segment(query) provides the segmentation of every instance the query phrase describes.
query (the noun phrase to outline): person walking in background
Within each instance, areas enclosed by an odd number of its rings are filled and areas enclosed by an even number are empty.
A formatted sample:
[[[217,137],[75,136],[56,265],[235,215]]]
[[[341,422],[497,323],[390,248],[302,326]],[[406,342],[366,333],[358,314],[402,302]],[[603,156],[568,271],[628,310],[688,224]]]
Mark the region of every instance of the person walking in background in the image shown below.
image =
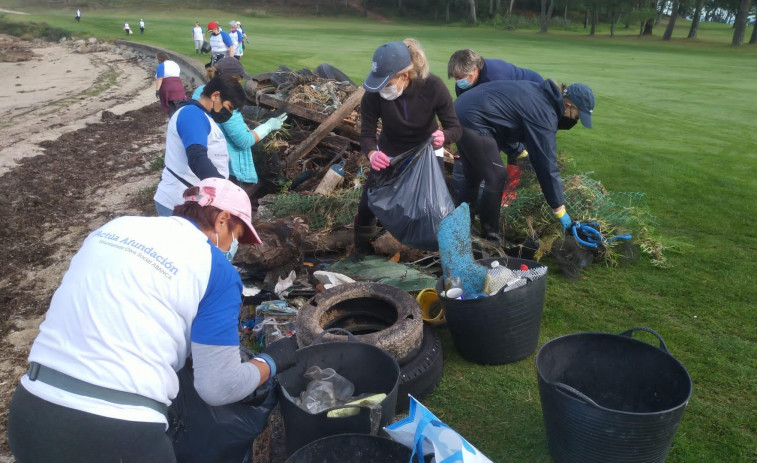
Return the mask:
[[[124,22],[124,24],[123,28],[127,36],[131,34],[131,30],[128,22]]]
[[[169,59],[168,54],[161,52],[157,54],[158,65],[155,76],[156,88],[156,95],[160,100],[162,111],[170,116],[175,112],[177,102],[186,99],[186,95],[182,81],[180,77],[180,68],[177,63]]]
[[[253,130],[249,130],[240,111],[237,107],[228,121],[219,124],[226,140],[229,157],[229,180],[243,188],[249,194],[253,192],[258,181],[258,177],[252,155],[251,147],[269,134],[281,128],[287,116],[286,112],[277,117],[273,117]],[[226,56],[207,69],[209,79],[216,77],[230,77],[237,81],[241,84],[243,79],[250,78],[239,61]],[[192,98],[196,100],[200,99],[205,88],[204,84],[194,91]]]
[[[379,171],[389,166],[393,156],[397,156],[419,146],[432,137],[432,146],[437,152],[437,158],[443,162],[443,145],[455,143],[461,135],[461,128],[454,110],[450,93],[441,78],[430,73],[427,59],[419,43],[413,39],[407,39],[403,42],[389,42],[379,47],[373,55],[371,71],[362,85],[366,92],[361,99],[361,150],[369,159],[371,166],[361,198],[355,220],[354,243],[355,247],[354,256],[358,260],[371,251],[370,241],[376,234],[376,218],[370,207],[367,193]],[[380,136],[378,132],[378,122],[380,118],[382,125]]]
[[[233,48],[234,50],[233,57],[240,61],[243,54],[242,50],[244,37],[238,28],[236,21],[232,21],[228,24],[230,25],[230,30],[229,34],[232,40]]]
[[[456,97],[477,85],[493,81],[504,80],[512,81],[525,80],[540,83],[544,80],[540,74],[532,70],[519,67],[499,59],[485,59],[471,49],[462,49],[452,54],[448,63],[448,78],[454,78]],[[529,155],[522,143],[516,143],[511,146],[505,147],[503,151],[507,154],[507,185],[503,194],[502,205],[510,205],[517,197],[517,189],[522,173],[517,161]],[[463,163],[456,162],[453,169],[453,178],[452,185],[455,196],[461,194],[461,190],[464,180]]]
[[[197,55],[201,54],[201,50],[204,40],[204,32],[200,25],[200,23],[196,20],[192,33],[192,35],[195,46],[195,51]]]
[[[211,65],[220,59],[227,56],[234,57],[234,46],[231,38],[228,33],[221,30],[217,22],[211,21],[208,25],[208,30],[211,34],[209,40],[211,48]]]
[[[231,78],[215,77],[206,84],[199,101],[187,100],[179,104],[177,110],[169,120],[166,135],[165,167],[161,175],[161,180],[154,196],[157,213],[162,216],[170,216],[175,206],[182,203],[182,193],[186,188],[197,185],[202,180],[210,177],[229,178],[229,157],[226,140],[218,125],[231,119],[233,109],[244,107],[246,99],[244,91],[239,83]]]
[[[81,13],[79,9],[77,9],[75,15],[75,20],[78,22],[80,22],[81,17]]]
[[[517,142],[524,142],[529,151],[529,160],[534,169],[544,197],[565,231],[571,226],[571,219],[565,208],[565,200],[557,158],[556,134],[559,129],[571,129],[579,119],[585,127],[592,128],[591,118],[595,103],[593,91],[584,84],[559,85],[551,80],[546,80],[540,84],[529,81],[497,81],[481,84],[461,95],[455,102],[454,106],[462,127],[462,137],[457,142],[464,168],[466,183],[463,196],[455,198],[456,206],[465,201],[471,205],[471,223],[476,211],[481,223],[481,236],[498,244],[501,242],[499,223],[502,193],[505,185],[505,171],[499,151]],[[473,208],[482,180],[484,184],[484,191],[477,211]]]
[[[169,422],[168,407],[179,393],[180,382],[177,374],[191,357],[195,391],[204,402],[213,407],[247,401],[270,378],[296,364],[296,339],[292,337],[276,341],[248,361],[240,353],[238,322],[243,286],[239,275],[230,262],[240,243],[263,244],[251,222],[252,209],[248,195],[226,179],[210,178],[185,191],[173,217],[123,216],[110,221],[88,236],[73,259],[54,296],[28,357],[30,365],[13,395],[8,414],[7,439],[17,462],[79,463],[84,462],[177,462],[172,440],[166,432]]]
[[[140,35],[143,35],[144,33],[145,27],[145,23],[142,18],[141,20],[140,18],[139,25],[140,31]]]
[[[237,21],[237,28],[240,32],[242,35],[242,39],[241,44],[242,52],[247,48],[247,44],[249,44],[249,40],[247,35],[242,27],[241,22]]]

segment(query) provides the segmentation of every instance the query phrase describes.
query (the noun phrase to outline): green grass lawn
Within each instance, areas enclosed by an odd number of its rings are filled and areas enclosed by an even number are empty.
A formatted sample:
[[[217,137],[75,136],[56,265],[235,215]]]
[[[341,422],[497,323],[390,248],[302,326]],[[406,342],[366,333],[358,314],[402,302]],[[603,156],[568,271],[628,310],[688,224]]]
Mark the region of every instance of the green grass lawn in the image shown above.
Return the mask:
[[[688,23],[681,21],[672,42],[660,41],[664,26],[655,28],[656,37],[637,38],[634,26],[611,39],[603,27],[597,37],[590,37],[581,29],[539,35],[533,31],[500,31],[485,27],[437,26],[398,22],[387,24],[352,18],[317,18],[254,17],[217,11],[167,9],[160,11],[83,10],[83,22],[76,24],[71,11],[34,10],[32,16],[5,16],[14,21],[44,21],[82,36],[122,38],[122,22],[128,19],[134,30],[141,16],[147,23],[147,34],[130,38],[194,55],[190,33],[194,20],[242,21],[252,43],[243,61],[249,73],[270,71],[283,64],[295,69],[327,62],[340,68],[360,84],[369,70],[372,53],[383,42],[415,36],[424,45],[433,72],[445,78],[448,55],[460,48],[473,48],[485,57],[501,58],[566,83],[581,81],[591,86],[597,97],[593,131],[580,127],[559,135],[558,145],[572,160],[567,173],[591,172],[608,190],[643,192],[656,219],[655,228],[665,239],[685,244],[677,254],[669,254],[670,269],[653,268],[647,261],[621,268],[592,267],[577,281],[569,281],[556,274],[550,276],[539,344],[559,335],[582,331],[620,332],[637,325],[652,328],[663,336],[672,354],[686,366],[694,382],[694,392],[668,458],[670,462],[757,462],[757,198],[757,78],[757,46],[730,47],[730,26],[703,23],[697,41],[685,40]],[[533,356],[517,363],[489,368],[462,361],[445,331],[445,371],[441,386],[424,403],[495,461],[538,462],[550,459],[543,425]],[[0,2],[10,7],[19,8],[17,2]]]

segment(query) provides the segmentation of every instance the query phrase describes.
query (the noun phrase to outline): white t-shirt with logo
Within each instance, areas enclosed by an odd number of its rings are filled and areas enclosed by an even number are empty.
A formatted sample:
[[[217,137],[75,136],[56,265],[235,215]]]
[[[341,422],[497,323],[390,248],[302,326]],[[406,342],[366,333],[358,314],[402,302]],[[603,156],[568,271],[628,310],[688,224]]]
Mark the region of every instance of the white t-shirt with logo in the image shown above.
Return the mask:
[[[188,164],[186,149],[193,144],[198,144],[207,147],[207,156],[220,174],[227,179],[229,175],[229,159],[226,140],[222,131],[203,108],[196,101],[178,109],[170,119],[167,127],[165,161],[166,169],[162,171],[161,179],[154,197],[155,201],[170,209],[183,203],[183,193],[188,187],[168,170],[168,168],[191,185],[197,185],[201,180],[191,170]]]
[[[196,40],[204,40],[203,29],[199,26],[197,26],[193,28],[193,39]]]
[[[29,359],[83,381],[107,388],[138,394],[167,405],[176,397],[179,385],[176,373],[184,364],[190,352],[191,342],[227,346],[238,345],[237,317],[241,300],[242,285],[238,273],[222,254],[192,222],[178,217],[127,217],[115,219],[89,235],[76,255],[52,299],[49,310],[31,349]],[[30,393],[55,404],[103,416],[131,421],[166,422],[164,415],[146,407],[121,405],[93,398],[73,394],[24,376],[21,382]]]

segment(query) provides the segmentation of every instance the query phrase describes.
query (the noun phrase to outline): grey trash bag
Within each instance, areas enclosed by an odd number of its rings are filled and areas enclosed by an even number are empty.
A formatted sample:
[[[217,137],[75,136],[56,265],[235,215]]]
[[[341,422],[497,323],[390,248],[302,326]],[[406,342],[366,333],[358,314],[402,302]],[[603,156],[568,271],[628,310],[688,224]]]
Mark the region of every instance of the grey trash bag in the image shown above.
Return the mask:
[[[374,174],[373,182],[367,186],[368,204],[371,210],[386,229],[398,240],[408,246],[419,249],[433,251],[438,249],[437,235],[439,222],[454,210],[454,205],[430,140],[430,139],[421,145],[404,153],[392,158],[390,166]]]

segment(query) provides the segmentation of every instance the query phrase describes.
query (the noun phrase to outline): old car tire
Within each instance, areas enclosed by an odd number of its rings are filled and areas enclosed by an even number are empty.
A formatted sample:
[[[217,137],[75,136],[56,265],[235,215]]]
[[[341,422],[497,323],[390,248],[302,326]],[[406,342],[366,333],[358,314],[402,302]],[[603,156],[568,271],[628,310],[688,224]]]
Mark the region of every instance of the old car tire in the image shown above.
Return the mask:
[[[424,322],[423,337],[419,353],[407,363],[401,367],[396,409],[397,413],[407,411],[409,406],[409,394],[420,401],[435,390],[441,379],[443,371],[443,361],[441,337],[434,327]]]
[[[317,295],[300,309],[295,322],[298,344],[302,347],[312,344],[315,339],[322,335],[322,342],[347,341],[347,335],[323,332],[330,328],[343,328],[351,332],[359,341],[373,345],[386,351],[402,365],[416,356],[420,348],[423,334],[423,323],[419,305],[409,294],[393,286],[376,283],[360,282],[335,286]]]

